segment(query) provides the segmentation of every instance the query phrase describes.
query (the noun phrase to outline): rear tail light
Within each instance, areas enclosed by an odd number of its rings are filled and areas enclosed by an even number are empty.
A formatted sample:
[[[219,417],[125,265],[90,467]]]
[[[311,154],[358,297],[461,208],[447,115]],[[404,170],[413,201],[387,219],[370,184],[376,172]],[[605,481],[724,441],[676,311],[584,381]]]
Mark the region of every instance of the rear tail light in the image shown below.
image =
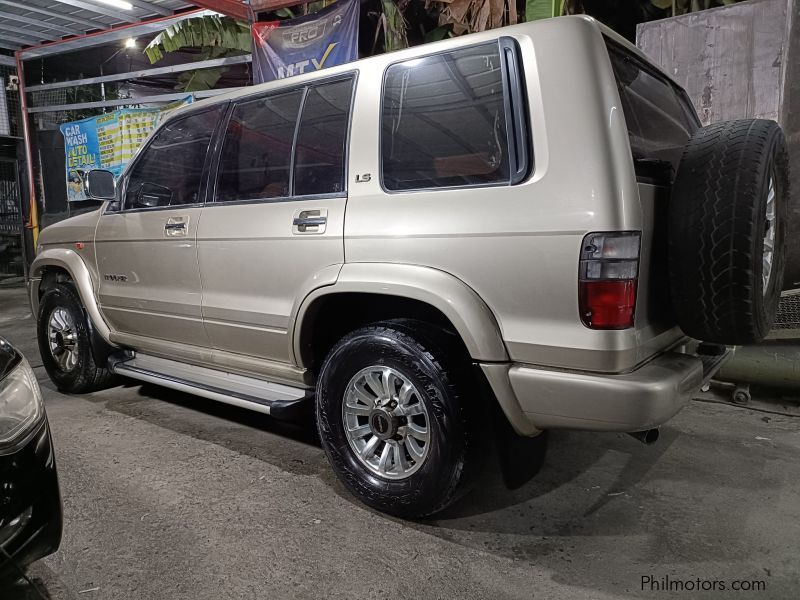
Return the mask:
[[[634,326],[640,246],[640,232],[600,232],[588,234],[583,240],[580,258],[579,273],[579,309],[582,322],[591,329],[625,329]]]

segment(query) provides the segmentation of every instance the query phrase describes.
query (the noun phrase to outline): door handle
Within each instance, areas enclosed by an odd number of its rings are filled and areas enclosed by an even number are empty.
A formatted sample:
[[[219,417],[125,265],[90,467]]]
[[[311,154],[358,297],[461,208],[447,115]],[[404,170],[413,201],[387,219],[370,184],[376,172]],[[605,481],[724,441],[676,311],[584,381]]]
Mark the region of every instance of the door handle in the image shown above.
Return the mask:
[[[176,217],[172,217],[167,220],[164,226],[164,235],[168,237],[185,237],[187,233],[188,216],[178,216]]]
[[[306,235],[321,235],[325,233],[327,224],[328,211],[326,207],[318,209],[302,209],[295,212],[293,216],[292,225],[292,230],[293,234]]]
[[[294,226],[318,226],[323,225],[327,223],[327,217],[297,217],[299,218],[294,218],[293,223]]]

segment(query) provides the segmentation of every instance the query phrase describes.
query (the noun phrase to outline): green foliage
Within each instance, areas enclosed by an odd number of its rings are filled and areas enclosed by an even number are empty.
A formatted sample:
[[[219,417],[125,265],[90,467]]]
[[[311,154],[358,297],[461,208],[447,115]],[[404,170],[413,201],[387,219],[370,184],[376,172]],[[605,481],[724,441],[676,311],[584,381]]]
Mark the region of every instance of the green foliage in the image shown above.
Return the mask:
[[[178,78],[178,84],[175,89],[186,92],[193,92],[213,89],[223,74],[226,69],[225,67],[215,67],[183,72]]]
[[[563,15],[564,5],[564,0],[526,0],[525,21],[531,21],[549,18]]]
[[[433,42],[442,40],[452,35],[452,29],[450,25],[442,25],[425,33],[424,38],[425,43]]]
[[[188,19],[169,27],[153,39],[144,51],[153,64],[164,58],[164,53],[174,52],[186,48],[201,48],[195,61],[201,61],[238,55],[251,51],[252,44],[249,24],[225,17],[214,15]],[[177,91],[193,92],[213,89],[228,67],[214,67],[182,72],[178,78]]]
[[[242,52],[250,52],[252,43],[249,25],[229,18],[216,15],[211,15],[181,21],[169,27],[153,39],[144,50],[152,65],[162,59],[165,53],[172,52],[188,47],[203,48],[219,47],[228,50]]]
[[[384,39],[384,51],[389,52],[408,47],[408,42],[406,28],[406,21],[401,11],[393,0],[382,0],[382,13],[375,35],[375,42],[376,44],[380,32],[383,31]]]

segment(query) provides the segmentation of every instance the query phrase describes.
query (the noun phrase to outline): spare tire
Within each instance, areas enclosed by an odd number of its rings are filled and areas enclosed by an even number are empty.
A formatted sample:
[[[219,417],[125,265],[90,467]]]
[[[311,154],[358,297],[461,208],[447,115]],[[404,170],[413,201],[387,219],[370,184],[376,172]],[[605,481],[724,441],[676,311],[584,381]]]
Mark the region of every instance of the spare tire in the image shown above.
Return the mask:
[[[783,133],[777,123],[771,120],[748,119],[717,123],[696,131],[687,144],[677,171],[670,200],[668,229],[669,273],[673,306],[679,326],[689,337],[720,344],[750,344],[762,340],[772,327],[782,287],[788,203],[788,161]]]

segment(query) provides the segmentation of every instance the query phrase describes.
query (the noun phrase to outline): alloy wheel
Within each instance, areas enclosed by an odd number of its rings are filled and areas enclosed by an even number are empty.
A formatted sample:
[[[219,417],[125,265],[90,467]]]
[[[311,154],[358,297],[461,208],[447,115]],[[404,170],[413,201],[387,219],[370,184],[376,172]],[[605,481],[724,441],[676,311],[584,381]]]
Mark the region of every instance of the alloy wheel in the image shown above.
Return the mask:
[[[393,368],[377,365],[362,369],[353,376],[346,388],[342,405],[342,415],[346,434],[349,444],[359,461],[373,473],[382,477],[395,480],[404,479],[416,472],[424,463],[429,453],[431,432],[429,416],[424,402],[416,387],[408,378]]]
[[[70,372],[76,367],[78,360],[78,338],[75,323],[71,315],[65,308],[57,307],[51,314],[48,323],[48,340],[51,353],[62,372]]]

